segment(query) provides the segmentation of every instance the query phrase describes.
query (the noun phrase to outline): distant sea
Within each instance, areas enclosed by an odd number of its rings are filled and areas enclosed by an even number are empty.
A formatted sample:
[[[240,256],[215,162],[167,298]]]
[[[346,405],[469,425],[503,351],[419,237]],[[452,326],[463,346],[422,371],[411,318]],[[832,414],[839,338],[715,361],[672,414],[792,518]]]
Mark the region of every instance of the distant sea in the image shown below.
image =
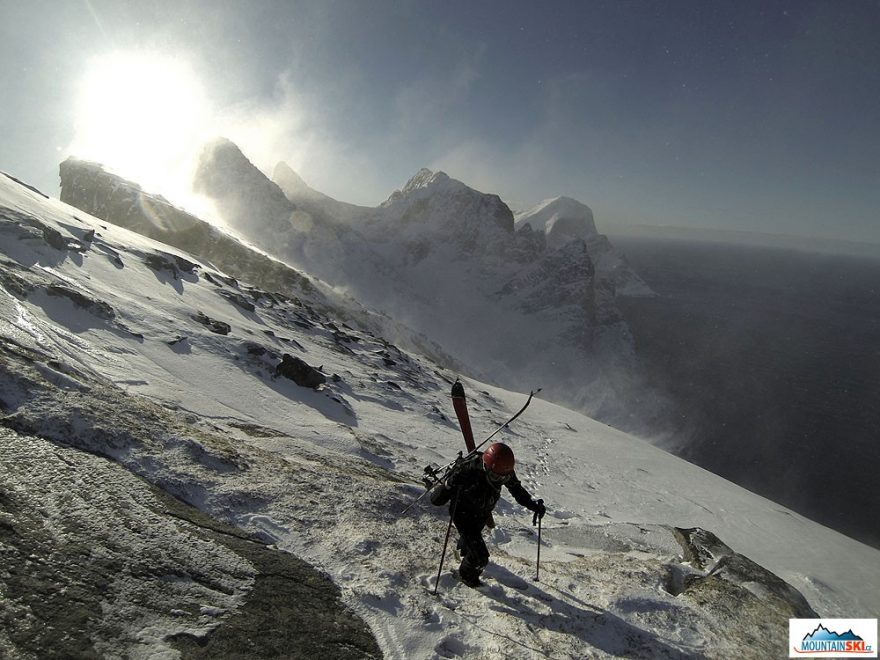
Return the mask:
[[[800,250],[611,235],[612,242],[660,297],[653,299],[627,299],[621,305],[651,383],[670,395],[675,404],[668,425],[678,455],[840,532],[880,548],[880,320],[880,259],[807,252]]]

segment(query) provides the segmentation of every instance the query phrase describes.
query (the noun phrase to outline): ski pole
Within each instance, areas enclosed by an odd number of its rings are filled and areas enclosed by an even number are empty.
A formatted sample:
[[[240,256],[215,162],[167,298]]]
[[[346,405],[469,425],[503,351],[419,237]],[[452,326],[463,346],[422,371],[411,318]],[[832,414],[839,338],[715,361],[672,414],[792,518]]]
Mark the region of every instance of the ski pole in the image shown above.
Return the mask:
[[[449,538],[453,521],[455,506],[457,499],[457,492],[456,497],[453,501],[452,505],[450,508],[450,518],[446,534],[442,553],[434,588],[433,595],[437,595],[439,584],[440,575],[441,575]]]
[[[531,391],[525,405],[514,415],[500,426],[491,434],[471,451],[468,456],[475,454],[482,446],[489,442],[489,440],[502,430],[508,427],[508,425],[518,418],[528,407],[531,402],[534,395],[542,391],[542,387],[532,391]]]
[[[535,581],[539,581],[540,562],[541,540],[541,532],[542,528],[541,525],[543,516],[539,516],[537,510],[533,516],[533,527],[537,520],[538,531],[538,541],[537,556]],[[537,504],[543,504],[543,500],[539,499]]]

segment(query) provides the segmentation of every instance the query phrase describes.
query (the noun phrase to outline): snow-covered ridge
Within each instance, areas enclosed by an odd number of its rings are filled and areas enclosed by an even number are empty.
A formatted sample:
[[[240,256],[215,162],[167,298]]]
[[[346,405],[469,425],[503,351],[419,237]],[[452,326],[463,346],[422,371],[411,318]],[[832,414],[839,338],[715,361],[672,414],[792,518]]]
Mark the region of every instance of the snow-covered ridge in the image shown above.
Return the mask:
[[[272,181],[278,185],[288,199],[296,201],[298,207],[303,208],[313,215],[321,215],[329,212],[334,217],[344,221],[350,221],[363,216],[371,209],[368,208],[336,200],[310,187],[290,166],[283,162],[279,162],[273,170]]]
[[[447,520],[445,512],[427,505],[399,514],[422,490],[417,477],[425,464],[446,462],[463,446],[459,430],[450,420],[449,387],[456,374],[296,299],[234,280],[191,255],[118,228],[0,177],[0,390],[3,493],[21,470],[16,444],[27,442],[48,459],[29,464],[28,470],[56,469],[65,475],[94,455],[105,456],[199,509],[317,565],[339,586],[343,598],[369,625],[386,657],[703,657],[777,657],[785,653],[788,617],[804,613],[804,603],[774,576],[795,587],[819,616],[868,616],[879,611],[880,552],[837,534],[624,433],[543,400],[535,400],[525,415],[497,436],[515,448],[520,478],[529,490],[547,502],[540,582],[534,582],[535,537],[528,513],[506,499],[497,509],[498,528],[489,535],[492,558],[485,589],[469,591],[444,570],[438,598],[430,594]],[[82,622],[109,632],[84,639],[110,640],[121,655],[171,654],[180,633],[204,637],[233,620],[248,595],[249,567],[211,583],[188,564],[165,581],[202,595],[204,608],[168,608],[155,598],[142,600],[143,608],[119,607],[115,590],[106,594],[100,617]],[[524,402],[522,395],[465,379],[476,433],[486,435]],[[285,354],[298,356],[327,378],[317,389],[298,385],[277,371]],[[40,602],[9,594],[10,567],[5,563],[0,578],[4,601],[22,622]],[[31,534],[21,513],[2,499],[0,533]],[[126,594],[152,589],[149,577],[123,567],[115,572],[128,581]],[[2,619],[0,650],[15,649],[16,619]],[[58,506],[52,525],[74,530],[69,507]],[[131,524],[153,531],[151,517],[133,506]],[[217,549],[218,565],[233,569],[240,562]],[[101,533],[112,533],[114,519],[95,518]],[[77,566],[88,572],[95,559],[87,554]],[[32,570],[22,557],[14,569]],[[233,593],[211,592],[212,583]],[[65,493],[46,493],[64,503]],[[52,488],[52,475],[38,481]]]

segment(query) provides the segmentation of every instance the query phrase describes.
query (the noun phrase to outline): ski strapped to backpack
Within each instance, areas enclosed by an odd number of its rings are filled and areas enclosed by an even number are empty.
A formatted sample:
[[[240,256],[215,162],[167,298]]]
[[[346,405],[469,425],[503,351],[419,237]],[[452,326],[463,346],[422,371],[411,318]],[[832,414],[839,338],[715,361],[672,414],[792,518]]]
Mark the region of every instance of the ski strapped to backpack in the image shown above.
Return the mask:
[[[454,408],[464,439],[467,451],[470,452],[474,451],[475,447],[474,437],[470,422],[465,393],[464,388],[460,380],[457,379],[453,385],[451,394]]]
[[[535,394],[540,393],[541,387],[530,392],[529,396],[522,408],[502,424],[485,439],[480,444],[475,446],[466,456],[459,452],[455,460],[441,467],[435,468],[427,465],[424,469],[424,474],[423,481],[428,489],[407,506],[401,513],[401,515],[405,513],[421,500],[429,492],[432,485],[444,479],[448,474],[452,470],[458,465],[475,455],[478,451],[496,435],[519,417],[529,406]],[[463,387],[461,393],[463,397]]]
[[[475,446],[468,454],[462,457],[460,456],[450,463],[445,466],[435,469],[435,473],[447,470],[452,467],[458,462],[466,460],[476,454],[478,450],[487,443],[496,435],[519,417],[529,406],[535,394],[540,392],[541,388],[531,391],[526,402],[520,410],[502,424],[485,439],[480,444]]]

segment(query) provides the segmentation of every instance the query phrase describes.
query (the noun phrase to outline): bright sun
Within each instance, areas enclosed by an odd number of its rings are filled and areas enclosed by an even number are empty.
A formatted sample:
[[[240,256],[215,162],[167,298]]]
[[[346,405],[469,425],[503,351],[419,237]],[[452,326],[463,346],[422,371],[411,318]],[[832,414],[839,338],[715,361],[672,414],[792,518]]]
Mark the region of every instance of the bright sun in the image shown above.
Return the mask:
[[[76,136],[69,150],[76,157],[99,162],[116,173],[140,183],[145,189],[168,195],[188,191],[195,153],[209,134],[209,107],[203,90],[191,67],[184,61],[169,55],[144,52],[122,52],[104,56],[93,61],[81,83],[76,114]]]

